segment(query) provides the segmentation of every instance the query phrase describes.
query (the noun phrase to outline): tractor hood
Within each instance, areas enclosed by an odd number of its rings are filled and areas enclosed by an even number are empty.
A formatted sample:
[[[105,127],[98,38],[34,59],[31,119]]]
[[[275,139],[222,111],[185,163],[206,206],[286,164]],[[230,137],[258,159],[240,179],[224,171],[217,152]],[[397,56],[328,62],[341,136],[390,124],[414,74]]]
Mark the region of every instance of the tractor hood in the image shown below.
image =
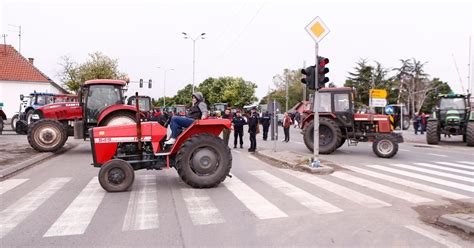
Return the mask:
[[[458,110],[448,110],[446,113],[446,122],[457,122],[461,120],[460,113]]]
[[[82,109],[78,102],[63,102],[61,103],[54,103],[42,106],[35,110],[31,118],[36,121],[43,118],[52,119],[63,120],[67,120],[82,119]]]

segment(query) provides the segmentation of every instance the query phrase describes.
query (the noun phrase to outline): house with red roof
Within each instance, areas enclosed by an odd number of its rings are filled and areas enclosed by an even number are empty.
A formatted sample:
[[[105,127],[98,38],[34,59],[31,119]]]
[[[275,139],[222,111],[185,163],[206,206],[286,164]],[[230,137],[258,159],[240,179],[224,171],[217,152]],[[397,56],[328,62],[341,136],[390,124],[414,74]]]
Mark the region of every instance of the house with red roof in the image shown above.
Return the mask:
[[[34,58],[25,59],[13,46],[9,45],[0,44],[0,102],[4,103],[3,109],[6,114],[7,118],[11,118],[19,110],[20,98],[20,94],[27,95],[33,92],[62,93],[68,93],[68,92],[34,66]]]

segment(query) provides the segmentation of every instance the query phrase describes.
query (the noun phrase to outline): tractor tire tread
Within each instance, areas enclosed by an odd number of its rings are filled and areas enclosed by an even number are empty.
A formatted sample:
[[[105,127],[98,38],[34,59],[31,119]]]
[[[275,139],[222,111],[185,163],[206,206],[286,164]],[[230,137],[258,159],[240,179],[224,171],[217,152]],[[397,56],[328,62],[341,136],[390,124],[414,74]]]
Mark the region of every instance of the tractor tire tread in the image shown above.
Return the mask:
[[[67,140],[68,136],[67,137],[67,132],[64,128],[63,124],[56,120],[50,119],[41,119],[29,125],[27,134],[27,138],[30,145],[34,149],[39,152],[56,152],[61,148],[63,147]],[[34,138],[35,133],[38,128],[45,124],[56,125],[61,132],[61,139],[56,146],[47,148],[44,147],[39,144],[37,144]]]
[[[437,145],[439,142],[439,137],[438,122],[436,121],[428,121],[426,129],[426,140],[428,144],[433,145]]]
[[[466,132],[466,140],[467,146],[474,146],[474,121],[471,121],[467,123]]]

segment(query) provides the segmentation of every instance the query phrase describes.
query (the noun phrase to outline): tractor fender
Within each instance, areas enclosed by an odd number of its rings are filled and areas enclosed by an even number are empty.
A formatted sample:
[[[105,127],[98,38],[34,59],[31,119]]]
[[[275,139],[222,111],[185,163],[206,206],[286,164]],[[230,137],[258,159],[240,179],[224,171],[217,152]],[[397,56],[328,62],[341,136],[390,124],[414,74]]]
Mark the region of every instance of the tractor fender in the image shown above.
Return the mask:
[[[108,107],[101,111],[100,115],[99,115],[98,119],[99,127],[103,120],[104,120],[113,113],[120,111],[131,112],[129,113],[135,114],[136,112],[136,106],[124,105],[120,104],[122,105],[113,105]],[[143,114],[141,114],[142,116],[143,118]]]
[[[196,134],[204,133],[208,133],[215,136],[219,137],[220,134],[224,128],[231,129],[231,123],[229,119],[206,119],[204,120],[197,120],[177,137],[176,141],[170,151],[171,154],[175,154],[179,150],[181,146],[187,139]]]
[[[3,110],[0,109],[0,120],[6,120],[7,119],[5,113],[4,114]]]
[[[428,121],[433,120],[431,121],[436,121],[437,119],[437,113],[435,110],[430,117],[429,116]]]

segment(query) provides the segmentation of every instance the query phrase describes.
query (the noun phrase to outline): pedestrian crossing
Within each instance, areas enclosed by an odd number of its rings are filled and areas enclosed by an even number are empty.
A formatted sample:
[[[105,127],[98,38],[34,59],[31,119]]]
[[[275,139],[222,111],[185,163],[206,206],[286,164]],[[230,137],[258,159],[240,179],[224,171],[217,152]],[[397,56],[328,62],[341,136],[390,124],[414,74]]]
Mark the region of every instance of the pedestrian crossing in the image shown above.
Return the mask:
[[[235,205],[236,211],[248,212],[255,221],[292,218],[295,212],[301,213],[301,209],[305,209],[304,213],[310,215],[335,215],[356,209],[390,208],[401,201],[413,205],[433,202],[440,198],[465,199],[473,197],[474,187],[474,164],[468,161],[437,162],[395,164],[343,165],[346,170],[334,172],[330,175],[320,176],[292,170],[277,168],[268,169],[251,167],[252,169],[242,170],[231,178],[226,179],[221,186],[211,191],[221,193],[219,198],[205,189],[194,189],[181,182],[173,185],[183,204],[184,215],[194,226],[217,225],[229,222],[229,209],[222,208],[223,202],[236,201],[240,203]],[[62,212],[52,217],[51,224],[42,233],[43,237],[56,237],[85,234],[104,203],[107,194],[100,185],[97,177],[93,177],[82,184],[84,188],[69,202],[63,203]],[[123,232],[160,229],[160,205],[164,200],[159,191],[157,183],[158,177],[155,173],[137,175],[133,187],[129,192],[119,193],[127,196],[126,210],[122,216],[117,216],[121,223]],[[49,179],[17,200],[2,203],[0,211],[0,240],[13,230],[24,223],[26,218],[34,218],[34,213],[42,206],[51,204],[51,198],[59,192],[67,190],[64,188],[74,179],[62,177]],[[10,192],[33,183],[26,179],[10,179],[0,182],[0,197],[6,195]],[[415,232],[420,230],[409,227]]]

